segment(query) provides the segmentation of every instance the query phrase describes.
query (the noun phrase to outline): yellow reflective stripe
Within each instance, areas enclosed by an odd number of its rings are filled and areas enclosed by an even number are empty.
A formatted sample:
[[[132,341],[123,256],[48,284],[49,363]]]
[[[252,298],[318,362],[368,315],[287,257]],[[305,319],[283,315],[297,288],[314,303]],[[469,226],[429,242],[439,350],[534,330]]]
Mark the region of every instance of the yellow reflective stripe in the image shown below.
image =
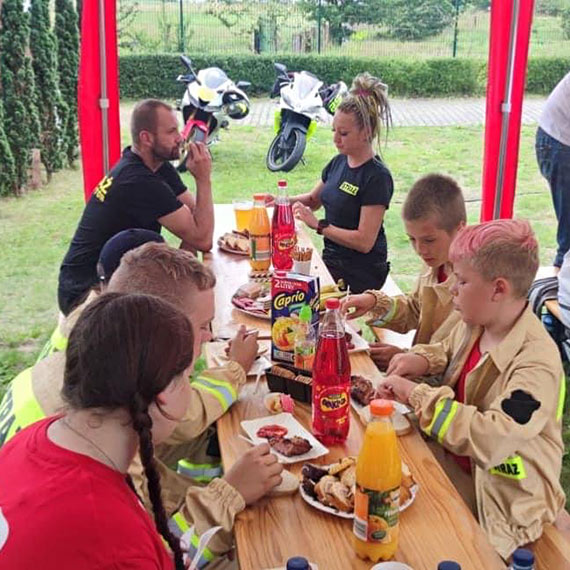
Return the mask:
[[[517,455],[506,458],[501,464],[494,467],[489,470],[490,474],[496,475],[515,480],[522,480],[526,478],[526,472],[522,458]]]
[[[566,393],[566,381],[564,373],[561,378],[557,411],[556,418],[559,422],[562,418],[564,409]]]
[[[433,437],[437,438],[438,442],[442,443],[443,439],[446,434],[453,419],[457,412],[458,406],[458,402],[449,398],[447,398],[437,402],[434,416],[430,424],[426,429],[425,432]]]
[[[397,298],[392,298],[391,308],[381,317],[372,320],[367,323],[370,326],[374,326],[381,327],[390,322],[394,317],[397,311],[398,302]]]
[[[205,380],[210,383],[225,389],[230,392],[234,399],[237,399],[237,392],[234,387],[230,382],[223,380],[218,379],[205,375],[200,375],[197,380]]]
[[[36,362],[38,362],[43,359],[55,352],[62,352],[66,350],[68,343],[68,339],[61,331],[58,324],[54,330],[51,335],[49,340],[45,344],[40,353]]]
[[[182,534],[187,531],[190,527],[188,523],[181,513],[180,512],[176,512],[171,518],[175,521],[176,524],[181,531]]]
[[[33,393],[32,384],[32,368],[28,368],[19,374],[12,382],[2,402],[2,419],[0,422],[0,434],[6,430],[5,437],[0,438],[0,444],[6,442],[14,436],[18,431],[39,420],[45,417],[44,413],[36,399]]]
[[[205,559],[206,563],[212,561],[215,557],[211,550],[205,547],[201,555],[201,559],[198,567],[202,567],[202,559]],[[191,544],[197,551],[199,543],[199,538],[195,531],[194,531],[191,538]]]

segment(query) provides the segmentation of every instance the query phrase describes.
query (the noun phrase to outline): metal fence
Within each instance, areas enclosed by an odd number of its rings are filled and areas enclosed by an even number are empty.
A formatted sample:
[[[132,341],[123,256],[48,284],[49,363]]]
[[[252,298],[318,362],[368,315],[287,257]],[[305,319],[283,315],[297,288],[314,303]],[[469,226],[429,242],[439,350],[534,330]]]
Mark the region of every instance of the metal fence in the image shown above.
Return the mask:
[[[190,54],[303,53],[413,58],[460,57],[487,58],[488,52],[489,10],[482,1],[466,4],[466,0],[412,0],[396,2],[400,7],[400,14],[383,9],[382,0],[365,0],[352,5],[374,4],[368,14],[336,13],[327,0],[118,0],[118,29],[120,53],[186,53]],[[570,0],[538,0],[534,16],[529,56],[556,56],[570,54]],[[423,3],[431,5],[432,9],[412,11]],[[438,3],[445,8],[436,10]]]

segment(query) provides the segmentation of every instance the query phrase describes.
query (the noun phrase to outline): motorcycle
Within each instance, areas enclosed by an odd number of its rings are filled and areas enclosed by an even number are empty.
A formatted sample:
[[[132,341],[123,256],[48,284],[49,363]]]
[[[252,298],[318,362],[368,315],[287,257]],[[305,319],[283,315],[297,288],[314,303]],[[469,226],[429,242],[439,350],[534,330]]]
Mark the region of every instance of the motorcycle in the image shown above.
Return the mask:
[[[245,91],[252,83],[245,81],[240,81],[236,84],[229,78],[223,70],[217,67],[202,68],[197,74],[193,69],[191,59],[181,54],[180,59],[187,68],[189,73],[177,76],[177,82],[184,83],[186,87],[182,100],[178,103],[177,107],[182,113],[184,124],[182,135],[184,140],[181,155],[177,168],[179,172],[186,172],[186,160],[188,156],[188,143],[193,142],[205,142],[208,146],[219,140],[219,130],[228,128],[230,119],[236,120],[245,118],[248,114],[250,109],[250,102]]]
[[[276,135],[269,148],[266,160],[267,168],[272,171],[282,171],[287,172],[293,169],[302,158],[308,141],[316,130],[317,120],[322,118],[323,110],[333,115],[341,101],[348,91],[346,84],[342,81],[327,86],[313,74],[307,71],[293,72],[288,72],[286,66],[276,62],[274,66],[277,73],[277,78],[272,89],[271,98],[280,96],[279,110],[275,114],[275,122],[274,126]]]

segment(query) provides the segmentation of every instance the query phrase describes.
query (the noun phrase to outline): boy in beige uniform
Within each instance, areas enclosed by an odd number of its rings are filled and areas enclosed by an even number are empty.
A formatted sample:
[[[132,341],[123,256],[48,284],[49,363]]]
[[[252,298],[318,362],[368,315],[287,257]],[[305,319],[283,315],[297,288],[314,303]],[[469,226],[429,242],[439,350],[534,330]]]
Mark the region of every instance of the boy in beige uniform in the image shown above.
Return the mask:
[[[372,317],[367,323],[374,328],[386,328],[402,334],[417,328],[413,343],[438,342],[447,336],[460,317],[453,310],[450,290],[455,281],[448,258],[449,246],[457,232],[466,222],[466,213],[464,199],[460,188],[452,178],[444,175],[431,174],[421,178],[412,186],[403,205],[402,214],[407,234],[414,249],[428,267],[421,273],[411,294],[391,297],[381,291],[369,290],[362,294],[349,297],[343,304],[343,310],[355,309],[348,318],[355,318],[370,312]],[[394,355],[403,352],[401,348],[381,342],[371,343],[370,355],[381,369],[385,369]]]
[[[199,568],[231,549],[233,520],[240,511],[270,490],[267,469],[268,454],[259,446],[248,451],[224,477],[215,479],[206,487],[196,486],[192,480],[169,469],[161,459],[184,456],[188,451],[203,444],[200,435],[224,413],[236,399],[257,352],[258,345],[254,334],[246,337],[243,329],[231,344],[228,366],[206,370],[191,382],[192,394],[186,416],[166,443],[155,449],[156,464],[161,477],[163,502],[168,516],[173,515],[172,527],[180,533],[194,524],[193,547],[197,546],[198,537],[209,528],[219,525],[223,528],[212,539]],[[210,339],[210,323],[214,315],[214,275],[189,252],[172,248],[165,244],[150,243],[142,246],[124,255],[107,288],[113,292],[153,294],[178,306],[188,315],[195,329],[195,351],[199,352],[201,344]],[[60,395],[65,367],[65,352],[53,354],[19,375],[12,383],[0,407],[3,412],[0,418],[0,439],[2,443],[20,429],[41,418],[58,412],[64,406]],[[146,482],[138,456],[129,469],[136,489],[149,506]],[[79,317],[72,312],[67,321],[72,325]]]
[[[469,227],[460,232],[452,244],[450,254],[457,282],[453,289],[454,304],[462,319],[450,336],[438,344],[417,345],[407,354],[397,355],[390,364],[387,377],[379,389],[380,396],[395,398],[413,407],[423,431],[439,442],[453,457],[456,463],[471,474],[478,518],[490,541],[502,557],[507,559],[517,547],[538,540],[545,524],[554,522],[566,501],[559,481],[564,450],[560,429],[566,388],[558,349],[527,304],[526,295],[538,268],[538,246],[528,222],[512,220],[500,220]],[[406,379],[444,372],[444,387],[433,387]]]

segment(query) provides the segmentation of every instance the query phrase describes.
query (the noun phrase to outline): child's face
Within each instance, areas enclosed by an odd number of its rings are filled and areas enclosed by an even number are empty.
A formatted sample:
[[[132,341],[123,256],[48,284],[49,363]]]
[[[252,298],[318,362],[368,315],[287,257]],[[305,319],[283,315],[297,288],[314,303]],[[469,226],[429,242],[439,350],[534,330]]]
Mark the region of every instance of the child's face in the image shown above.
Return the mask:
[[[431,216],[424,219],[420,219],[412,221],[404,220],[405,228],[411,244],[415,251],[429,267],[438,267],[444,264],[448,261],[449,248],[452,241],[460,226],[450,233],[440,228],[434,216]]]
[[[456,284],[452,287],[451,291],[453,295],[453,302],[455,309],[459,311],[464,322],[470,325],[478,325],[485,326],[493,317],[497,310],[497,306],[493,299],[495,298],[496,288],[494,282],[485,280],[480,273],[476,271],[468,261],[461,260],[454,263],[454,273],[457,279]]]

